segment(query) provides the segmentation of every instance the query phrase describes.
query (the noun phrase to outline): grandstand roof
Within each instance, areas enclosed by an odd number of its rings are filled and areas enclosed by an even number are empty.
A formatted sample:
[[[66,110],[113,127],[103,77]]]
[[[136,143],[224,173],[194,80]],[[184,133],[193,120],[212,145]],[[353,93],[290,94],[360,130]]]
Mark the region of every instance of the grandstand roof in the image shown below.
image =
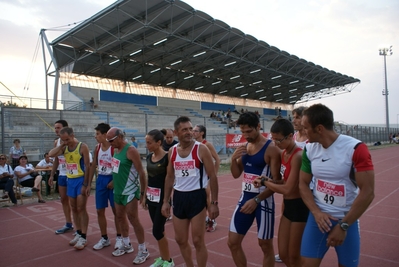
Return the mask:
[[[169,87],[264,101],[291,104],[351,91],[360,80],[327,69],[290,54],[242,32],[179,0],[120,0],[106,8],[54,40],[52,43],[54,58],[59,69],[67,70],[77,74]]]

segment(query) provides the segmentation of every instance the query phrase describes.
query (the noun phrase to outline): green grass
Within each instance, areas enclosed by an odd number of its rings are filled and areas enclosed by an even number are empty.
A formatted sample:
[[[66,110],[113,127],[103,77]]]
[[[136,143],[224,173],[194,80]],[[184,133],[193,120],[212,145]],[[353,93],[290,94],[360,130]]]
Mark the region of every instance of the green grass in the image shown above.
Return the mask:
[[[230,173],[230,164],[220,164],[220,165],[219,169],[218,174],[223,174]]]

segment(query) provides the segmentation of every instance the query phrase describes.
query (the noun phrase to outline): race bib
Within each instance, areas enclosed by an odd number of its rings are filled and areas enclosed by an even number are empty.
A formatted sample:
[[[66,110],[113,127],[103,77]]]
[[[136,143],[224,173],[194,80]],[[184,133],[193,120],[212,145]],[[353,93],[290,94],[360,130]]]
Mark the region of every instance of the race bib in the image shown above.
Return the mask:
[[[64,157],[58,157],[59,163],[59,164],[61,167],[61,168],[65,170],[66,168],[66,161]]]
[[[67,162],[66,167],[68,174],[73,175],[77,175],[78,173],[78,165],[75,163],[68,163]]]
[[[113,172],[117,173],[119,172],[120,160],[116,159],[117,158],[112,158],[112,161],[111,161]]]
[[[345,185],[343,184],[336,184],[321,180],[317,179],[317,183],[316,183],[314,188],[315,196],[318,200],[318,201],[327,205],[332,205],[338,207],[345,207],[346,205],[346,194]]]
[[[99,164],[98,168],[100,173],[103,174],[109,174],[112,170],[112,163],[108,161],[101,159],[99,160]]]
[[[159,203],[160,201],[161,189],[159,188],[147,187],[147,193],[146,191],[147,198],[149,201]]]
[[[284,177],[285,169],[286,171],[286,166],[282,164],[281,163],[280,171],[281,177]]]
[[[175,174],[176,178],[182,178],[194,176],[196,175],[195,166],[195,161],[193,160],[186,160],[188,161],[184,161],[174,162],[174,164]]]
[[[260,191],[260,189],[255,187],[253,184],[253,181],[260,175],[258,175],[247,173],[244,172],[243,180],[242,185],[242,190],[248,192],[255,193],[259,193]]]

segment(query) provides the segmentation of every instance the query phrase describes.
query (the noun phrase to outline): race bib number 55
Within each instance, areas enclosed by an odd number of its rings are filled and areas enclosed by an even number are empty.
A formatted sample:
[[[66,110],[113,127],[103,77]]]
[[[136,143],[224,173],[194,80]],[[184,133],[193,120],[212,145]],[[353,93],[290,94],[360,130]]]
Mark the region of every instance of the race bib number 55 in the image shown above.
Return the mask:
[[[174,162],[175,176],[178,178],[183,178],[188,177],[195,176],[196,172],[195,171],[195,161],[193,160],[186,160],[188,161],[184,161]]]
[[[315,195],[319,202],[324,203],[327,205],[331,205],[339,207],[345,207],[346,205],[346,196],[345,185],[343,184],[336,184],[321,180],[317,180],[317,182],[314,189],[315,191]]]

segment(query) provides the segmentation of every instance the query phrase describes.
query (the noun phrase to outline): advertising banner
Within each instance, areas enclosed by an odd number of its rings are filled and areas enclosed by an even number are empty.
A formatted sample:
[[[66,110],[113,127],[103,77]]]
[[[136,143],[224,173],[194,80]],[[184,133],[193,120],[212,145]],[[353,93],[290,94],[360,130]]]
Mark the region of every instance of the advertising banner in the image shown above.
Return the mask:
[[[226,134],[226,148],[235,148],[246,144],[247,142],[243,135],[241,134]],[[268,138],[269,133],[260,133],[267,138]]]

